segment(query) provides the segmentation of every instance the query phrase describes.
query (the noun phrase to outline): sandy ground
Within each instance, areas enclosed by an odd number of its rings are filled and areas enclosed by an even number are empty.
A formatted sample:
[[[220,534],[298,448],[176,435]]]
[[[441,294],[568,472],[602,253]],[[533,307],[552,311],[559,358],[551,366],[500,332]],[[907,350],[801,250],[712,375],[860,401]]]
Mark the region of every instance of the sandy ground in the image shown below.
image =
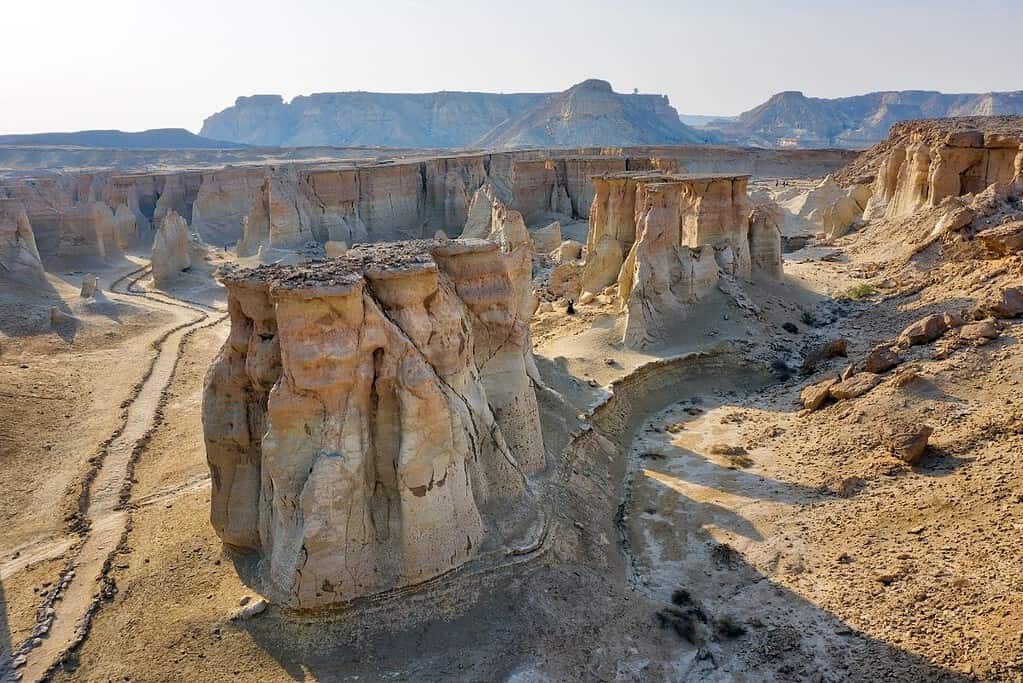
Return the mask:
[[[613,306],[581,306],[573,317],[558,309],[535,318],[532,331],[545,388],[540,393],[547,448],[555,463],[534,483],[553,514],[551,539],[531,557],[456,574],[425,592],[354,607],[344,614],[295,614],[274,606],[248,622],[231,619],[243,599],[257,594],[242,581],[253,559],[225,552],[208,522],[209,490],[200,423],[202,375],[228,332],[225,322],[189,334],[162,394],[161,417],[138,456],[131,478],[127,533],[104,575],[106,590],[84,641],[52,676],[60,681],[285,680],[735,681],[1020,680],[1023,675],[1023,564],[1018,553],[1023,505],[1023,360],[1018,351],[1023,323],[1009,324],[992,344],[936,355],[933,344],[906,353],[918,377],[899,387],[890,376],[867,395],[806,414],[797,405],[800,388],[835,373],[925,314],[968,306],[998,284],[1023,277],[1021,258],[961,263],[932,252],[881,264],[882,229],[788,255],[785,283],[727,286],[696,307],[660,347],[627,352]],[[14,557],[18,547],[73,537],[59,511],[101,443],[116,429],[122,403],[153,356],[151,341],[174,322],[171,297],[217,305],[223,300],[202,273],[159,298],[123,298],[119,321],[88,317],[71,342],[43,328],[15,327],[11,289],[0,290],[3,392],[63,398],[0,398],[3,483],[15,496],[1,502],[5,647],[24,641],[71,548],[27,562]],[[923,462],[910,467],[888,454],[879,440],[883,427],[895,419],[925,422],[936,429]],[[847,341],[848,357],[825,360],[801,374],[802,358],[839,336]],[[56,293],[74,307],[78,289],[55,280]],[[33,320],[48,314],[49,297],[33,303]],[[871,294],[849,301],[848,292],[866,283]]]

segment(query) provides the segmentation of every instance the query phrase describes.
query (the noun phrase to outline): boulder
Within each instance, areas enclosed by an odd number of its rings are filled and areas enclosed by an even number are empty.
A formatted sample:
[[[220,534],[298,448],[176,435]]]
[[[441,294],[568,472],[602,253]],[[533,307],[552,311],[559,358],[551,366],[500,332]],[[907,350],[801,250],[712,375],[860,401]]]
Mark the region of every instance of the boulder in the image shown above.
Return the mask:
[[[879,384],[881,380],[880,376],[876,374],[868,372],[862,372],[854,374],[850,377],[831,386],[828,391],[830,396],[836,400],[846,400],[859,397],[867,393]]]
[[[1014,221],[978,233],[977,237],[989,255],[997,258],[1011,255],[1023,251],[1023,221]]]
[[[907,347],[929,343],[937,339],[945,333],[949,327],[943,314],[933,314],[919,320],[904,329],[899,336],[900,345]]]
[[[80,293],[81,298],[89,299],[94,297],[99,289],[99,277],[93,274],[88,274],[83,277]]]
[[[617,280],[624,259],[621,245],[614,237],[606,236],[599,241],[594,249],[587,252],[585,265],[582,272],[580,283],[581,293],[593,296]]]
[[[531,235],[534,251],[544,254],[548,254],[557,249],[562,243],[561,224],[557,220],[544,227],[534,230]]]
[[[879,374],[887,371],[897,366],[902,362],[902,358],[893,347],[887,344],[881,344],[874,347],[868,352],[863,361],[864,370],[870,373]]]
[[[959,329],[959,338],[964,341],[972,343],[976,345],[983,345],[999,337],[1001,332],[996,320],[992,319],[989,319],[966,324]]]
[[[886,425],[883,431],[882,442],[891,454],[909,464],[914,464],[918,462],[925,452],[927,447],[929,438],[933,433],[933,427],[921,424],[898,424],[894,425]]]
[[[581,289],[580,284],[580,280],[582,269],[578,264],[572,263],[564,263],[554,267],[550,273],[548,288],[553,295],[557,297],[561,297],[574,300],[579,298]]]
[[[766,202],[755,205],[750,217],[749,244],[752,270],[753,274],[761,274],[779,280],[783,275],[783,263],[781,245],[781,228],[784,222],[784,212],[775,202]]]
[[[1023,315],[1023,285],[1018,285],[1005,288],[996,296],[986,301],[982,306],[983,310],[998,318],[1005,319],[1015,318]]]
[[[583,245],[575,240],[565,240],[551,254],[553,259],[556,263],[563,264],[574,262],[582,259]]]
[[[830,389],[839,382],[837,378],[829,378],[829,379],[809,385],[803,388],[800,394],[801,403],[805,409],[812,411],[820,408],[830,395]]]

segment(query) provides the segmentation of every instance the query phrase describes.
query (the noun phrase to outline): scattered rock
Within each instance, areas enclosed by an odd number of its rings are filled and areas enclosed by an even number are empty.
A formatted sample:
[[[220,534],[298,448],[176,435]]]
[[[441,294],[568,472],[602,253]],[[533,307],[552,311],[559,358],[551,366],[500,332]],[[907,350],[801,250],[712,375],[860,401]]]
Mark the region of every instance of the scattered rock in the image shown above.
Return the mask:
[[[821,407],[830,395],[830,389],[840,381],[834,377],[829,379],[804,387],[800,393],[800,397],[803,407],[808,410],[813,411]]]
[[[959,336],[962,340],[973,343],[977,345],[982,345],[999,337],[1001,332],[997,323],[994,319],[988,319],[982,321],[966,324],[959,331]]]
[[[829,395],[836,400],[846,400],[856,398],[865,394],[875,387],[881,381],[881,377],[877,374],[866,372],[862,372],[831,386],[828,390]]]
[[[264,612],[268,605],[267,600],[260,598],[256,600],[243,605],[240,609],[236,611],[232,617],[233,620],[248,620]]]
[[[890,346],[886,344],[882,344],[872,348],[865,357],[863,362],[864,368],[867,372],[878,374],[885,372],[898,365],[902,362],[901,356]]]
[[[799,330],[797,326],[793,323],[789,322],[785,322],[782,326],[784,330],[792,334],[798,334]]]
[[[998,318],[1007,319],[1018,317],[1023,314],[1023,285],[1016,285],[1004,289],[994,298],[985,302],[982,309]]]
[[[979,233],[977,237],[990,256],[997,257],[1002,257],[1023,251],[1023,221],[1014,221]]]
[[[928,440],[933,432],[933,427],[921,424],[897,424],[886,426],[883,431],[883,443],[891,454],[909,464],[914,464],[919,461],[927,448]]]
[[[943,314],[933,314],[919,320],[904,329],[899,336],[900,345],[907,347],[929,343],[937,339],[948,330],[948,324]]]

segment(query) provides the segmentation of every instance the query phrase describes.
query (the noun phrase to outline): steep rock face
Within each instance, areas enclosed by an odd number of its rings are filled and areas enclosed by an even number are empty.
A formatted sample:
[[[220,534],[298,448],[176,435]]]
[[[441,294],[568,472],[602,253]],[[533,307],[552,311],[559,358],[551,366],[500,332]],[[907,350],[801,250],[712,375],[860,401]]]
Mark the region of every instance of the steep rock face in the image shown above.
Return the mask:
[[[639,224],[636,239],[623,264],[618,285],[621,310],[626,316],[623,342],[629,347],[641,347],[662,340],[671,323],[686,318],[686,304],[695,302],[716,284],[719,270],[712,247],[705,246],[693,248],[684,244],[680,216],[684,201],[678,187],[670,183],[652,183],[645,190],[639,212]]]
[[[160,222],[154,240],[151,260],[153,277],[158,286],[164,286],[170,284],[179,277],[182,271],[190,267],[190,244],[188,227],[184,219],[175,212],[171,211]]]
[[[796,91],[777,93],[766,102],[742,114],[734,121],[721,120],[712,122],[707,126],[742,144],[801,147],[832,147],[865,148],[884,140],[896,124],[913,119],[1023,114],[1023,91],[977,94],[947,94],[930,91],[898,91],[876,92],[858,96],[832,99],[812,98]]]
[[[126,204],[119,204],[114,214],[114,230],[115,238],[119,246],[123,250],[127,250],[136,246],[139,240],[136,216]]]
[[[596,191],[590,217],[586,262],[581,278],[582,304],[605,285],[617,281],[620,310],[626,316],[623,340],[627,346],[639,347],[660,342],[673,324],[685,318],[688,306],[701,298],[717,281],[720,273],[746,278],[756,273],[774,277],[781,277],[780,215],[776,207],[751,208],[747,190],[748,176],[683,174],[649,171],[608,173],[594,178]],[[624,263],[614,256],[626,252]]]
[[[203,174],[197,196],[192,206],[192,227],[205,242],[219,246],[233,246],[243,235],[243,222],[253,209],[253,205],[262,195],[267,173],[262,169],[229,168],[219,171]]]
[[[39,284],[45,280],[44,270],[36,244],[33,231],[26,212],[16,200],[0,199],[0,275],[31,284]]]
[[[861,178],[869,178],[872,170],[872,194],[865,212],[867,218],[884,216],[895,218],[911,215],[921,208],[938,206],[947,198],[980,193],[993,184],[1010,191],[1019,176],[1018,167],[1023,163],[1023,119],[1010,120],[997,118],[942,122],[915,122],[893,129],[891,140],[865,153],[853,166],[858,175],[847,173],[846,182],[854,183]]]
[[[543,466],[539,419],[524,419],[521,405],[536,402],[526,368],[530,351],[519,288],[512,284],[517,255],[502,253],[494,243],[476,240],[444,240],[355,247],[336,260],[300,268],[270,267],[225,273],[233,330],[207,376],[203,410],[204,431],[213,481],[212,518],[217,532],[229,545],[260,550],[269,594],[282,603],[301,608],[340,605],[360,596],[422,582],[479,556],[518,542],[536,525],[537,513],[524,475]],[[540,462],[522,445],[539,443]]]
[[[116,237],[116,227],[113,213],[107,204],[97,201],[79,205],[67,210],[61,214],[60,241],[57,255],[68,258],[97,258],[102,260],[116,258],[121,254]]]

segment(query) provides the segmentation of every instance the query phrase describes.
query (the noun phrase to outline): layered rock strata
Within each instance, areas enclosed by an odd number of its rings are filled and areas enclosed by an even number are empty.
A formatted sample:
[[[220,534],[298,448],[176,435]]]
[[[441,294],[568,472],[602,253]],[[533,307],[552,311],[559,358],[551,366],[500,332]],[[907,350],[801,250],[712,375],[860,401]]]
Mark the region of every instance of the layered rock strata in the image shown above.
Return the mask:
[[[543,468],[543,444],[529,369],[532,363],[521,288],[513,283],[517,257],[484,240],[436,240],[353,247],[336,259],[300,267],[271,266],[224,273],[232,324],[230,336],[207,375],[202,421],[213,482],[211,521],[226,544],[259,551],[269,594],[282,603],[301,608],[340,605],[358,597],[426,581],[485,553],[520,541],[538,518],[525,475]]]
[[[36,244],[33,231],[26,212],[17,201],[9,199],[0,199],[0,275],[31,284],[41,284],[45,279],[44,270]]]
[[[655,171],[602,174],[593,178],[596,191],[591,211],[585,263],[580,279],[581,303],[585,303],[606,286],[617,284],[620,310],[625,316],[623,339],[628,346],[643,346],[664,339],[670,325],[686,317],[687,307],[705,295],[716,284],[720,273],[745,278],[760,274],[777,279],[782,274],[780,236],[781,211],[771,205],[752,208],[747,191],[748,176],[684,174]]]

